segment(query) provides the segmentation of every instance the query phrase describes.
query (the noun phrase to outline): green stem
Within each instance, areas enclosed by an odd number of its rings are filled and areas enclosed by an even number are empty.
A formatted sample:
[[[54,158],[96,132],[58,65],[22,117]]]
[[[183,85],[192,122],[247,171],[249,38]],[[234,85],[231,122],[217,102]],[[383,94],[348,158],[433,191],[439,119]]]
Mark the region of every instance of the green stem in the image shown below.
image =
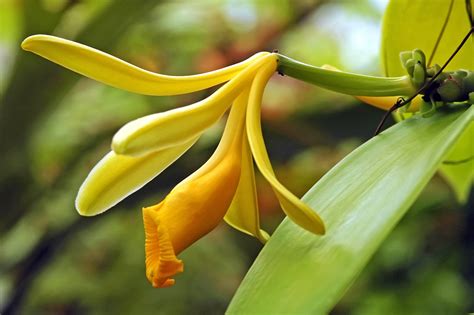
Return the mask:
[[[320,87],[345,94],[361,96],[402,96],[411,95],[416,92],[416,87],[413,86],[411,79],[408,75],[399,77],[379,77],[355,74],[339,71],[330,70],[305,64],[280,54],[278,54],[278,72],[285,75],[316,85]]]

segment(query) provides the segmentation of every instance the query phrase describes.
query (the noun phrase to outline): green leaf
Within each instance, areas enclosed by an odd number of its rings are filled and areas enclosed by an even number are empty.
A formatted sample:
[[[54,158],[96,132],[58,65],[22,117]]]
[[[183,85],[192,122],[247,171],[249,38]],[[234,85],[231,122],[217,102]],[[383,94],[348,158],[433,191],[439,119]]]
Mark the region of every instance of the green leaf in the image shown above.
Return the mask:
[[[442,65],[450,57],[470,28],[469,18],[466,10],[465,1],[459,0],[433,1],[428,2],[408,0],[392,0],[386,9],[383,22],[381,55],[383,68],[386,76],[396,76],[406,74],[400,63],[399,52],[418,48],[425,52],[428,62],[431,58],[430,66],[436,63]],[[460,202],[465,202],[474,178],[473,163],[465,163],[461,165],[443,165],[440,169],[440,173],[451,187]],[[447,70],[467,69],[474,70],[474,40],[467,41],[461,50],[448,65]],[[466,133],[453,149],[453,153],[447,159],[452,160],[461,160],[472,155],[473,146],[469,139],[472,135],[472,131]]]
[[[451,55],[470,29],[470,25],[464,1],[460,0],[430,1],[392,0],[385,11],[382,28],[382,44],[381,48],[382,66],[386,76],[397,76],[407,74],[401,64],[399,56],[400,52],[419,48],[425,52],[428,65],[438,64],[442,65]],[[449,64],[446,70],[469,69],[474,69],[474,40],[469,40]]]
[[[413,117],[398,124],[362,145],[339,163],[316,184],[304,197],[304,201],[319,211],[328,226],[327,235],[320,237],[307,232],[286,219],[276,231],[260,254],[239,288],[228,309],[228,314],[325,314],[335,305],[387,235],[415,200],[434,173],[445,156],[473,118],[474,106],[464,111],[438,113],[429,118]]]
[[[469,128],[467,128],[455,144],[453,149],[439,169],[440,173],[452,188],[458,201],[462,203],[466,202],[474,179],[474,123],[471,123]]]

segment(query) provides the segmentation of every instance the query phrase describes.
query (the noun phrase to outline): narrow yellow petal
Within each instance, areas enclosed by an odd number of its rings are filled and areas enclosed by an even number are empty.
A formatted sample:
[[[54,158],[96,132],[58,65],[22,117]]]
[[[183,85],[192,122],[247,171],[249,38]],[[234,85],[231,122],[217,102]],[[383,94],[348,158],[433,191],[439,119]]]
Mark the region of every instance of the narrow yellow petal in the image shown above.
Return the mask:
[[[271,165],[264,143],[260,122],[260,114],[261,102],[265,86],[272,74],[276,68],[276,61],[271,60],[257,74],[252,84],[249,99],[249,105],[247,111],[247,129],[249,144],[258,168],[262,174],[271,185],[284,211],[292,221],[309,231],[316,234],[325,234],[325,229],[323,222],[319,216],[308,206],[284,187],[276,178]]]
[[[252,78],[257,70],[272,55],[266,55],[255,60],[236,76],[206,99],[194,104],[160,113],[149,115],[130,122],[120,129],[115,135],[112,142],[112,150],[118,154],[129,155],[140,155],[149,152],[162,149],[182,143],[201,134],[221,117],[229,107],[233,101],[245,86],[249,85]]]
[[[240,63],[214,71],[198,75],[180,76],[172,76],[157,74],[140,68],[108,54],[90,47],[69,40],[47,35],[34,35],[25,39],[22,44],[22,48],[78,73],[111,86],[133,92],[148,95],[172,95],[188,93],[208,88],[226,82],[256,59],[269,53],[262,52]]]
[[[202,167],[176,186],[164,200],[155,206],[144,208],[143,213],[146,239],[145,243],[146,261],[146,276],[154,287],[167,287],[173,285],[175,281],[172,277],[183,270],[183,262],[175,256],[215,228],[222,220],[231,203],[238,185],[240,176],[245,109],[245,104],[242,99],[247,100],[248,93],[245,95],[238,97],[232,109],[222,138],[217,149],[212,156]]]
[[[372,106],[379,108],[379,109],[388,110],[396,103],[399,97],[393,96],[378,97],[368,96],[355,96],[356,98],[365,103]]]
[[[237,190],[231,205],[224,218],[226,222],[237,230],[255,237],[265,244],[269,237],[268,233],[260,228],[260,222],[257,196],[253,161],[245,131],[243,142],[242,156],[241,175]]]
[[[360,96],[356,96],[356,98],[365,103],[376,107],[384,110],[388,110],[398,101],[399,97],[390,96],[382,97]],[[407,109],[407,112],[416,112],[420,110],[420,107],[423,101],[421,95],[417,95],[411,102]]]
[[[197,139],[196,138],[178,146],[154,152],[138,157],[133,157],[118,155],[113,152],[108,153],[92,170],[80,188],[76,200],[76,208],[81,215],[87,216],[91,216],[99,214],[107,210],[146,184],[159,174],[192,146]]]

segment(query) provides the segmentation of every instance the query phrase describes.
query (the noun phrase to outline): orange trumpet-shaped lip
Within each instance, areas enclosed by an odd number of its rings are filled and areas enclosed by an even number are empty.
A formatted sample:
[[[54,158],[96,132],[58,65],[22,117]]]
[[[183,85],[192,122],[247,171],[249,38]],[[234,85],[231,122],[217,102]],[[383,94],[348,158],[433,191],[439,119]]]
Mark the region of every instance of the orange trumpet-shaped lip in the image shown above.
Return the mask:
[[[170,240],[169,234],[164,226],[160,221],[159,217],[152,212],[156,212],[155,207],[143,208],[143,215],[146,237],[145,243],[146,259],[146,275],[148,279],[154,287],[167,287],[173,285],[175,281],[169,277],[184,271],[182,261],[176,258],[175,252]]]
[[[183,271],[183,262],[175,256],[215,228],[223,219],[233,199],[240,179],[243,137],[243,118],[237,120],[236,114],[243,116],[245,108],[233,108],[223,137],[214,155],[198,170],[174,188],[164,200],[155,206],[148,207],[143,209],[143,215],[145,231],[146,276],[154,287],[167,287],[173,285],[175,280],[171,277]]]
[[[143,214],[146,239],[145,243],[146,261],[146,274],[149,281],[156,287],[166,287],[175,283],[170,277],[183,271],[183,262],[175,257],[182,251],[211,231],[221,222],[232,200],[238,184],[240,173],[240,165],[234,161],[222,161],[213,172],[204,175],[194,180],[186,182],[182,185],[178,186],[170,193],[166,199],[157,205],[149,207],[143,209]],[[222,177],[216,182],[215,177]]]

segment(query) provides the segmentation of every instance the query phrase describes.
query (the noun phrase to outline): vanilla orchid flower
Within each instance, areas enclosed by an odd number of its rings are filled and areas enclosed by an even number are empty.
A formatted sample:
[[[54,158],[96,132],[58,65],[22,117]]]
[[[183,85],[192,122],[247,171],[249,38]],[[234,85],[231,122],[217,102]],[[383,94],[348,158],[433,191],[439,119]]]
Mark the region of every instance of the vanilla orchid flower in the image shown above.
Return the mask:
[[[223,219],[231,226],[264,242],[269,238],[268,234],[260,228],[253,161],[274,191],[284,212],[298,225],[315,234],[324,234],[325,230],[322,220],[314,211],[284,187],[276,178],[265,147],[260,124],[260,108],[265,86],[277,67],[278,54],[261,52],[240,63],[221,69],[203,74],[187,76],[167,76],[146,71],[105,53],[75,42],[47,35],[34,35],[24,40],[22,47],[69,69],[106,84],[132,92],[149,95],[173,95],[193,92],[224,83],[215,93],[203,100],[194,104],[139,118],[123,126],[113,137],[112,149],[92,170],[80,188],[76,201],[76,208],[81,215],[92,216],[106,211],[153,179],[191,147],[199,138],[203,132],[219,120],[230,107],[230,112],[222,138],[215,152],[204,165],[176,186],[163,201],[154,206],[142,208],[146,236],[145,251],[146,276],[154,287],[167,287],[174,284],[173,276],[183,271],[183,262],[176,257],[185,249],[216,227]]]

